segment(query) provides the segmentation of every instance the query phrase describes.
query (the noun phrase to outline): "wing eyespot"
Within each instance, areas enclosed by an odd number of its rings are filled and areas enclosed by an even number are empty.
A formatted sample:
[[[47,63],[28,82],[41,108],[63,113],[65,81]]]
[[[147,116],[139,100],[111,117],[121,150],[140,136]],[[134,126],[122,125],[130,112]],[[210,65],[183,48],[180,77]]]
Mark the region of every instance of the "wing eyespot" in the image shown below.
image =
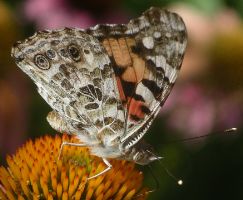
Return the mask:
[[[50,59],[54,59],[56,56],[56,52],[54,50],[50,49],[46,51],[46,56]]]
[[[50,68],[50,64],[48,60],[45,56],[41,54],[36,54],[38,55],[35,55],[34,59],[34,63],[35,63],[37,67],[43,70],[48,70]]]
[[[81,60],[81,54],[79,49],[76,45],[72,44],[70,45],[69,45],[67,49],[68,49],[68,53],[72,59],[73,60],[77,62]]]

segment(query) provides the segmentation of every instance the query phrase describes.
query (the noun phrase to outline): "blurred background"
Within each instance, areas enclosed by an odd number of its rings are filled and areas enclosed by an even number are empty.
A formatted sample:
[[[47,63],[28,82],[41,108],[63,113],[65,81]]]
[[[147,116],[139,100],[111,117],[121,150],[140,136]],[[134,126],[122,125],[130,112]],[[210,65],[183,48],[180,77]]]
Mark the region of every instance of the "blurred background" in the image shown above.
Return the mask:
[[[234,200],[243,199],[243,137],[242,133],[243,105],[243,1],[235,0],[184,0],[180,1],[172,0],[24,0],[15,1],[11,0],[0,0],[0,163],[4,164],[6,155],[14,153],[16,149],[28,139],[37,137],[46,134],[55,134],[45,119],[50,109],[38,94],[33,83],[15,64],[10,55],[11,47],[15,41],[23,39],[31,35],[37,30],[59,28],[63,26],[85,28],[101,23],[127,23],[129,19],[139,16],[145,10],[152,6],[164,7],[180,14],[185,21],[188,31],[188,46],[179,79],[167,101],[146,137],[148,141],[152,144],[163,158],[162,162],[175,176],[183,179],[184,185],[179,187],[158,162],[152,163],[152,169],[159,182],[160,186],[158,190],[149,196],[149,199],[195,199],[200,200],[221,199]],[[145,184],[152,188],[156,185],[147,167],[142,168],[145,173]],[[183,142],[180,140],[187,138],[209,134],[211,135],[200,140]],[[239,130],[237,134],[225,134],[223,130],[236,126]]]

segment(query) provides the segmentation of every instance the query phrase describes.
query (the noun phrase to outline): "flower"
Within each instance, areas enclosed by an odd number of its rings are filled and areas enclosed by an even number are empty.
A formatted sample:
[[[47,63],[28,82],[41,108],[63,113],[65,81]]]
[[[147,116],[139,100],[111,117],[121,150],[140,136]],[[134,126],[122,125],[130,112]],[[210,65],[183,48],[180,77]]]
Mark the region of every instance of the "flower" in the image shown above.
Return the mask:
[[[108,172],[91,180],[87,181],[87,178],[96,174],[105,169],[105,165],[100,158],[90,155],[88,148],[69,146],[65,146],[61,153],[61,157],[58,161],[58,155],[62,141],[78,142],[76,138],[65,135],[62,138],[59,136],[54,137],[46,136],[39,138],[34,141],[30,140],[22,147],[18,149],[15,155],[11,156],[7,156],[7,160],[8,168],[0,166],[0,199],[86,199],[130,199],[137,196],[141,199],[146,199],[146,189],[142,186],[143,174],[134,168],[135,164],[122,160],[110,160],[112,167]]]
[[[211,73],[211,71],[214,67],[214,64],[210,58],[212,53],[213,58],[217,55],[216,60],[221,54],[223,59],[218,62],[220,64],[224,64],[226,59],[231,59],[234,66],[234,61],[235,61],[231,55],[233,54],[240,59],[238,55],[242,53],[238,47],[242,47],[242,31],[236,35],[232,35],[232,38],[226,38],[222,40],[220,38],[219,43],[217,38],[221,35],[226,35],[237,32],[239,28],[241,28],[242,21],[235,11],[224,7],[216,10],[209,15],[202,10],[204,9],[199,9],[192,5],[183,3],[174,3],[170,5],[169,9],[177,13],[181,16],[184,21],[187,28],[188,36],[188,44],[185,55],[180,74],[180,80],[185,82],[189,80],[201,79],[202,75],[208,76],[207,72]],[[211,52],[209,52],[212,45],[217,48]],[[236,49],[239,51],[232,51],[232,49]],[[222,65],[219,65],[222,72]],[[235,43],[235,41],[240,43]]]
[[[164,109],[161,110],[161,116],[166,116],[166,125],[173,130],[177,132],[185,134],[185,136],[190,137],[196,137],[204,135],[212,132],[219,131],[223,131],[230,128],[235,127],[242,128],[241,121],[243,114],[243,96],[238,92],[232,92],[228,94],[218,90],[204,87],[199,84],[195,82],[195,83],[182,84],[176,87],[175,87],[167,101],[166,101]]]
[[[176,90],[172,92],[172,96],[168,100],[165,105],[165,109],[160,112],[164,114],[167,113],[168,116],[167,121],[167,125],[171,128],[175,130],[186,134],[186,136],[190,137],[203,135],[208,133],[213,130],[215,111],[213,101],[207,95],[203,88],[198,85],[194,84],[181,85],[174,89]]]
[[[81,1],[83,2],[72,0],[73,1],[63,0],[28,0],[24,2],[23,8],[23,12],[27,20],[35,23],[38,29],[44,29],[49,28],[49,29],[65,27],[65,26],[72,27],[87,28],[94,25],[98,23],[123,23],[127,21],[127,14],[121,9],[116,5],[120,2],[109,0],[98,0],[100,1],[92,0]]]

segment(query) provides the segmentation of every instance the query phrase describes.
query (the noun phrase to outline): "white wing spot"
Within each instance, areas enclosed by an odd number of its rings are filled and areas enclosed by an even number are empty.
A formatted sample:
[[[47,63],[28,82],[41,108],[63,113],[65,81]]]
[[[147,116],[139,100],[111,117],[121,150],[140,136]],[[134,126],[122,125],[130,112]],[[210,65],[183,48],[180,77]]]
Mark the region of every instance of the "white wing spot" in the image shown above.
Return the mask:
[[[157,39],[161,37],[161,33],[157,31],[155,32],[154,32],[153,36],[155,36],[153,37]]]
[[[167,33],[164,35],[168,38],[172,37],[171,36],[171,33]]]
[[[148,37],[144,37],[142,41],[144,46],[148,49],[152,49],[154,46],[154,42],[153,37],[149,36]]]

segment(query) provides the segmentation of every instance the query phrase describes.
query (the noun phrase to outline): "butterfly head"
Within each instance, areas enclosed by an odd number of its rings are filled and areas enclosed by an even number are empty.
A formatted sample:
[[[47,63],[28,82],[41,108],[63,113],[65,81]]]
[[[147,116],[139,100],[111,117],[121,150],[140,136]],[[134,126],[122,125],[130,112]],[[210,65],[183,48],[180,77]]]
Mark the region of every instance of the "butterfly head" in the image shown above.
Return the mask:
[[[149,150],[144,150],[146,151],[142,150],[144,151],[137,152],[135,156],[134,154],[134,159],[135,163],[136,163],[140,165],[146,165],[153,161],[161,159],[162,157],[157,156],[152,152]]]
[[[153,161],[161,159],[163,157],[160,157],[155,154],[153,149],[152,146],[146,143],[143,140],[139,142],[134,146],[126,152],[126,159],[129,160],[133,161],[138,164],[141,165],[146,165]]]

